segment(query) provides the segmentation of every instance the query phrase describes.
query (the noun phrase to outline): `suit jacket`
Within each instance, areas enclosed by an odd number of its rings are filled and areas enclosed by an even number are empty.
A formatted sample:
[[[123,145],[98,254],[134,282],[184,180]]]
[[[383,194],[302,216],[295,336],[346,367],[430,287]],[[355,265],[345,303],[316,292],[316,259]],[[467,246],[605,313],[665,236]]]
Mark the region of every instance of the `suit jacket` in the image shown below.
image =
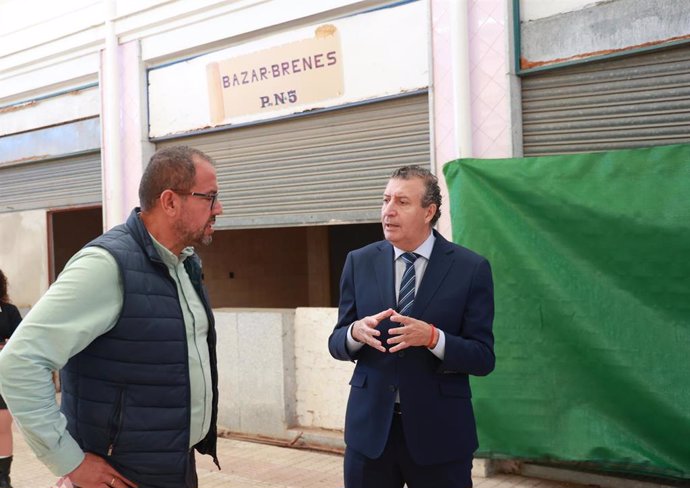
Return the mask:
[[[342,272],[338,322],[329,338],[329,351],[335,359],[356,361],[347,408],[345,426],[345,441],[349,447],[372,459],[378,458],[382,453],[388,438],[396,392],[399,391],[403,428],[408,448],[415,462],[424,466],[468,458],[478,446],[475,422],[471,402],[469,375],[486,375],[493,370],[495,363],[492,328],[494,311],[492,275],[488,261],[474,252],[449,242],[435,231],[436,240],[425,272],[418,289],[410,316],[434,325],[445,332],[446,341],[444,361],[439,359],[425,347],[410,347],[394,354],[380,352],[366,345],[351,356],[346,346],[347,330],[353,321],[395,307],[394,253],[392,245],[386,241],[374,243],[349,253]],[[388,329],[399,325],[386,320],[377,327],[383,332],[379,337],[387,349]]]

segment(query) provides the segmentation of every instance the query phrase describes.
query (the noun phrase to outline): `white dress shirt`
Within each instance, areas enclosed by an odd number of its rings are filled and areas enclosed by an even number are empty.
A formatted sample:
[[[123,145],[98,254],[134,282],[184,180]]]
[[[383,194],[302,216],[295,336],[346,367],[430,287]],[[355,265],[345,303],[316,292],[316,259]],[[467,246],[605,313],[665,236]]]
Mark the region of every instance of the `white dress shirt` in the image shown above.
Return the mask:
[[[435,237],[432,231],[429,236],[416,250],[412,251],[420,257],[414,262],[415,270],[415,295],[417,294],[429,261],[435,241]],[[396,303],[398,299],[399,290],[406,265],[400,256],[406,252],[394,246],[393,245],[394,252],[395,274],[395,285]],[[437,329],[439,334],[438,341],[435,347],[428,349],[441,360],[444,360],[445,350],[445,336],[443,330]],[[356,353],[364,344],[355,340],[352,336],[352,330],[354,323],[349,326],[347,337],[347,348],[350,353]]]

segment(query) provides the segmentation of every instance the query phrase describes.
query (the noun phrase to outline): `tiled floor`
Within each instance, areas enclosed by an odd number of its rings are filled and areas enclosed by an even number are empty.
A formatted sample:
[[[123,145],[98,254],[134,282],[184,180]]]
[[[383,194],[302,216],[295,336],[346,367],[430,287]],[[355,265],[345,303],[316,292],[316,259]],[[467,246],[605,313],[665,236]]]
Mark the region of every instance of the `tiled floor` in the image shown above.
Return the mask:
[[[229,439],[219,439],[219,458],[223,471],[217,470],[208,456],[198,457],[198,472],[201,488],[339,488],[343,486],[342,475],[342,456],[334,454],[321,453]],[[12,481],[14,488],[47,488],[55,483],[56,479],[32,453],[15,427],[15,438],[14,461],[12,468]],[[490,478],[475,478],[474,483],[475,488],[525,488],[529,487],[548,488],[572,488],[573,485],[511,475],[497,475]]]

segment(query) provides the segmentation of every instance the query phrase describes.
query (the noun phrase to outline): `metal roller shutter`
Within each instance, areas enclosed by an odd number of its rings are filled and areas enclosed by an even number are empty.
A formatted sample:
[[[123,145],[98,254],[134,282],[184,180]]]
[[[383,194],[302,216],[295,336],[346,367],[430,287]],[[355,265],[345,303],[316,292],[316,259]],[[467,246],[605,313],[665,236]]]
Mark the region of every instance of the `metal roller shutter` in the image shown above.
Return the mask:
[[[323,224],[346,222],[378,222],[382,191],[392,170],[406,164],[430,165],[428,97],[422,94],[325,112],[286,120],[162,142],[159,147],[176,144],[185,144],[202,150],[217,161],[217,171],[224,213],[217,221],[217,228],[237,228]]]
[[[101,164],[100,153],[96,152],[86,155],[6,166],[0,166],[0,212],[9,212],[43,208],[51,208],[100,203],[102,199],[101,188]]]
[[[523,143],[525,156],[574,153],[690,142],[690,45],[677,48],[592,63],[526,76],[522,80]]]

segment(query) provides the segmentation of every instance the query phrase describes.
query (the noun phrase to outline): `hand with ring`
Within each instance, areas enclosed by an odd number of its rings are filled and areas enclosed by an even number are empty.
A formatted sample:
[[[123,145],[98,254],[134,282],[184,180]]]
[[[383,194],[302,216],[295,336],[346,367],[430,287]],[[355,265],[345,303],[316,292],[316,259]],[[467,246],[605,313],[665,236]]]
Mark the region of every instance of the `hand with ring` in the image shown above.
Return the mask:
[[[105,461],[103,458],[92,453],[85,453],[85,458],[78,467],[67,475],[72,483],[80,488],[137,488],[138,485],[124,477]]]

